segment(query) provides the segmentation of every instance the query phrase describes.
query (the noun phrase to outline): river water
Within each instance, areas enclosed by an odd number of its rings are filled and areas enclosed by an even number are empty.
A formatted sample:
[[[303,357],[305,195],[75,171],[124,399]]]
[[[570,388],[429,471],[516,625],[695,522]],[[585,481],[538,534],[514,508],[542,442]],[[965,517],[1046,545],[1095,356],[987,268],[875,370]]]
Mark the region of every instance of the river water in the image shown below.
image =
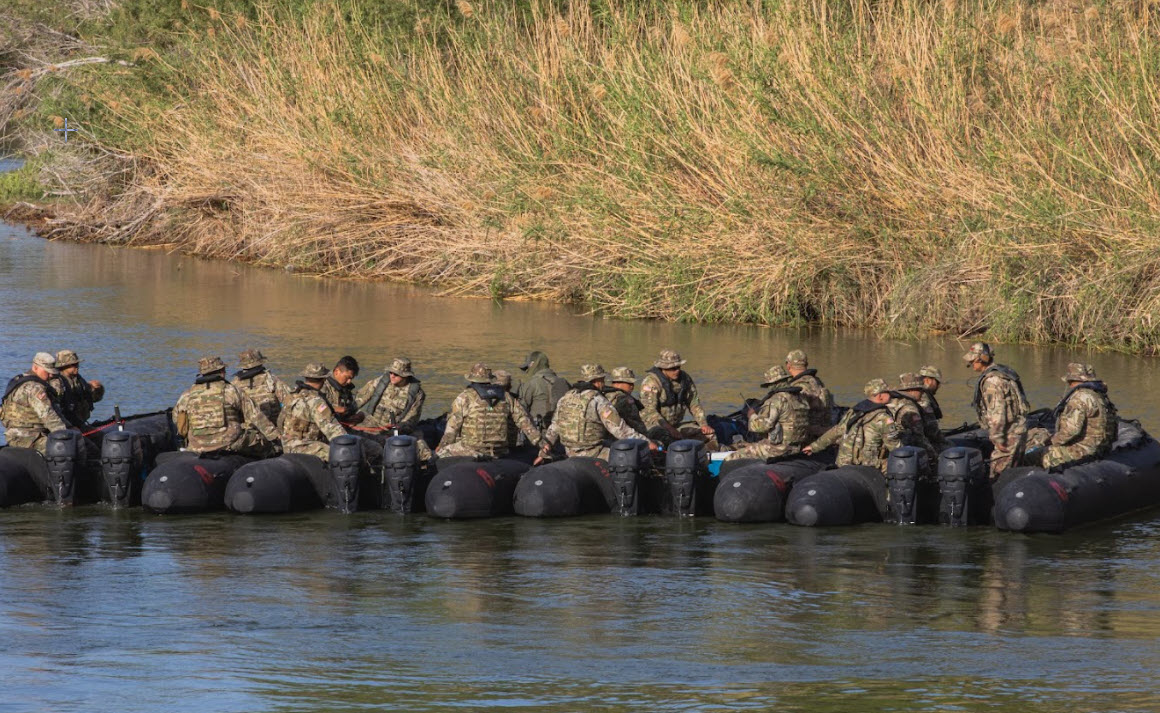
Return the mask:
[[[90,506],[64,512],[29,505],[0,512],[0,711],[357,711],[372,710],[655,711],[1157,711],[1160,705],[1160,514],[1151,513],[1054,536],[1014,536],[991,531],[871,525],[835,531],[646,518],[589,517],[568,521],[497,520],[461,523],[369,513],[348,517],[329,512],[267,518],[218,515],[163,518]],[[370,375],[398,355],[411,356],[428,393],[428,416],[446,409],[474,360],[512,369],[533,347],[546,350],[562,373],[574,375],[584,359],[645,370],[661,347],[679,348],[711,411],[728,412],[791,347],[804,347],[842,404],[857,400],[863,381],[934,363],[948,378],[940,397],[949,423],[968,419],[971,377],[958,360],[966,345],[951,338],[891,342],[860,332],[679,325],[601,320],[563,307],[446,297],[409,287],[331,281],[150,251],[45,242],[12,225],[0,229],[0,370],[23,371],[36,351],[75,348],[83,358],[82,374],[105,381],[109,394],[96,416],[164,408],[192,381],[198,356],[261,347],[277,372],[290,378],[306,362],[354,354]],[[1021,372],[1035,406],[1052,405],[1063,389],[1058,377],[1069,360],[1086,359],[1107,379],[1122,413],[1160,429],[1155,361],[1121,355],[1002,345],[999,358]]]

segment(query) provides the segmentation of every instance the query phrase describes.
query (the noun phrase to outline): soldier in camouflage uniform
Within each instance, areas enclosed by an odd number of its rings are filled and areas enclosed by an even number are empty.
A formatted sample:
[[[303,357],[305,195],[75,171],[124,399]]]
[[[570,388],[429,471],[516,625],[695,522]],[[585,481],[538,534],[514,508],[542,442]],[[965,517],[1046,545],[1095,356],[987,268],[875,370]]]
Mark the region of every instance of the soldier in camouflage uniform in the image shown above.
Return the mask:
[[[810,438],[817,438],[830,429],[833,424],[834,399],[831,393],[817,375],[817,370],[808,368],[808,357],[803,350],[798,349],[788,352],[784,366],[792,378],[788,385],[801,387],[803,396],[810,405]]]
[[[810,441],[810,405],[803,396],[801,387],[788,384],[792,377],[784,367],[776,365],[766,371],[761,387],[773,387],[756,409],[748,407],[748,428],[751,433],[765,436],[761,441],[745,444],[726,457],[726,460],[749,458],[767,459],[796,454]]]
[[[253,401],[270,422],[277,423],[283,406],[290,392],[289,387],[280,379],[269,371],[265,366],[266,358],[258,349],[247,349],[239,355],[239,370],[230,382]]]
[[[674,350],[666,349],[661,351],[658,359],[644,377],[641,384],[642,419],[649,430],[649,435],[666,442],[684,438],[696,438],[707,440],[714,435],[714,430],[708,424],[706,415],[701,405],[694,380],[680,367],[687,362]],[[695,428],[679,429],[680,425],[685,416],[687,410],[695,422]]]
[[[56,401],[56,393],[49,385],[49,379],[57,375],[55,355],[40,351],[35,355],[30,371],[17,376],[10,381],[0,402],[0,419],[6,430],[7,445],[37,450],[44,455],[48,435],[54,431],[76,429],[66,422],[59,411]]]
[[[613,405],[624,422],[631,428],[640,433],[647,433],[648,429],[641,416],[642,403],[632,395],[637,380],[632,369],[622,366],[613,369],[610,376],[611,385],[603,389],[604,394]]]
[[[976,386],[972,403],[978,415],[980,427],[985,428],[994,447],[991,459],[991,478],[995,480],[1004,469],[1018,465],[1024,448],[1027,431],[1027,417],[1030,407],[1017,372],[1008,367],[994,363],[994,354],[990,346],[981,342],[975,342],[963,356],[966,366],[981,374]]]
[[[894,449],[902,446],[901,430],[894,420],[887,406],[891,398],[886,382],[881,379],[873,379],[865,385],[864,392],[868,398],[847,411],[840,421],[820,438],[803,448],[803,453],[810,455],[820,451],[841,440],[835,465],[860,465],[874,467],[885,472],[889,453]]]
[[[337,419],[345,425],[355,425],[363,423],[366,419],[366,415],[358,411],[358,407],[353,380],[361,370],[357,361],[353,356],[343,356],[336,364],[322,386],[321,392],[333,410]]]
[[[503,370],[494,370],[492,383],[500,387],[507,393],[512,393],[512,375],[509,371]],[[509,429],[508,445],[509,443],[509,451],[522,445],[520,440],[525,437],[518,428]]]
[[[513,425],[523,432],[530,444],[540,445],[541,435],[521,402],[493,381],[492,370],[482,363],[476,363],[465,377],[470,386],[459,394],[453,402],[443,437],[435,453],[441,457],[466,456],[476,458],[499,458],[507,455],[509,448],[509,433]]]
[[[1028,442],[1043,446],[1035,455],[1045,469],[1059,469],[1078,461],[1103,457],[1109,452],[1117,437],[1119,418],[1115,407],[1107,396],[1107,387],[1096,375],[1094,368],[1090,364],[1070,363],[1062,379],[1069,389],[1054,410],[1056,429],[1054,434],[1049,434],[1043,429],[1033,429]]]
[[[609,445],[612,441],[631,438],[648,440],[644,434],[638,432],[625,424],[614,407],[602,393],[608,375],[600,364],[583,364],[580,369],[580,380],[559,400],[553,421],[544,435],[544,442],[535,464],[539,464],[550,457],[551,448],[558,442],[562,443],[568,457],[581,456],[607,460],[609,456]],[[650,446],[655,450],[657,446],[650,442]]]
[[[936,398],[942,379],[941,371],[936,367],[928,365],[921,367],[919,373],[922,383],[922,390],[918,399],[919,404],[925,416],[926,432],[927,439],[939,454],[952,445],[942,433],[940,422],[943,415]]]
[[[199,359],[199,374],[194,384],[179,397],[173,413],[178,432],[185,440],[187,450],[200,453],[226,451],[249,457],[260,458],[273,456],[281,440],[277,429],[248,397],[225,379],[226,366],[219,356]]]
[[[410,434],[420,419],[425,399],[425,393],[413,372],[411,359],[404,357],[400,357],[393,360],[386,373],[366,383],[358,390],[356,399],[360,406],[360,410],[367,414],[377,425],[397,429],[399,433]]]
[[[326,461],[329,457],[329,441],[347,433],[336,418],[330,405],[322,394],[321,389],[329,374],[321,363],[310,363],[300,373],[301,380],[289,394],[283,406],[278,425],[283,435],[283,452],[312,455]]]
[[[71,350],[61,350],[55,356],[55,368],[60,372],[49,379],[49,384],[56,394],[59,411],[66,421],[72,425],[79,427],[86,425],[92,414],[95,403],[101,401],[105,393],[104,385],[98,380],[86,380],[79,375],[79,366],[81,362],[76,352]]]
[[[927,435],[930,428],[926,414],[919,401],[924,391],[922,379],[918,374],[909,372],[900,375],[898,389],[891,392],[891,401],[887,404],[896,424],[901,428],[903,444],[924,449],[927,454],[929,467],[934,468],[937,463],[938,453],[930,442]],[[937,422],[934,427],[937,431]]]
[[[516,386],[515,393],[530,415],[537,427],[542,429],[550,425],[558,401],[569,388],[568,382],[551,369],[548,356],[539,350],[529,353],[524,362],[519,368],[527,374],[527,378],[523,380]]]

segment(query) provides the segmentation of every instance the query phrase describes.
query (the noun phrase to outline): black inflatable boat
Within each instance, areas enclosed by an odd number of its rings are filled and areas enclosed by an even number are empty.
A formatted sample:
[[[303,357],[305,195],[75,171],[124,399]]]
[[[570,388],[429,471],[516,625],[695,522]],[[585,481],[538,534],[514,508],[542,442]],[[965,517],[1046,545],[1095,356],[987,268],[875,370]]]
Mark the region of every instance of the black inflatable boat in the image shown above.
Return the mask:
[[[780,522],[785,520],[785,505],[794,483],[819,471],[827,465],[824,459],[812,457],[798,456],[780,459],[769,463],[763,460],[743,459],[723,463],[718,477],[719,482],[714,495],[713,509],[716,519],[726,522],[750,523],[759,522]]]

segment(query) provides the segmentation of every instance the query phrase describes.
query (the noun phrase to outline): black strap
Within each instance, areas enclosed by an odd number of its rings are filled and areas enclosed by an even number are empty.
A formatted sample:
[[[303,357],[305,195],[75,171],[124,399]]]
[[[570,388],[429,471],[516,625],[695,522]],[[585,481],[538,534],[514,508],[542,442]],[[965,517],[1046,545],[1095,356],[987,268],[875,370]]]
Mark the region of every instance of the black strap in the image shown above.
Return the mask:
[[[692,380],[687,373],[681,370],[678,380],[682,387],[681,393],[678,395],[674,389],[668,377],[657,367],[653,367],[647,372],[655,375],[658,379],[664,393],[664,398],[658,403],[658,407],[671,407],[677,405],[688,406],[690,401],[690,395]]]
[[[1062,398],[1052,412],[1052,418],[1053,422],[1058,423],[1059,416],[1061,415],[1068,402],[1078,390],[1087,389],[1096,393],[1106,400],[1107,388],[1103,382],[1089,382],[1080,383],[1069,389]]]

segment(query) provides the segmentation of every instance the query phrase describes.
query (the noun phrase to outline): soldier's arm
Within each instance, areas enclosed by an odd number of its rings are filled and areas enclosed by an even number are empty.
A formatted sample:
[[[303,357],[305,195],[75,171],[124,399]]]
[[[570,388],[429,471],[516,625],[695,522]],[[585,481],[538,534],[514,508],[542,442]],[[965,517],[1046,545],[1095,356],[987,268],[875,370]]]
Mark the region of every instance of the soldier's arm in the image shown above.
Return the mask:
[[[289,397],[290,393],[290,389],[286,382],[275,376],[272,376],[275,385],[274,392],[280,403],[281,404],[285,404]]]
[[[554,420],[543,433],[543,442],[541,448],[541,453],[545,455],[550,452],[551,448],[555,446],[559,440],[559,436],[557,430],[557,424]]]
[[[404,426],[413,429],[420,419],[423,405],[425,401],[425,392],[420,388],[418,390],[414,401],[407,410],[398,420],[397,426]]]
[[[441,448],[455,443],[459,437],[463,423],[463,414],[464,407],[462,394],[453,401],[451,410],[447,420],[444,433],[437,448]]]
[[[701,404],[696,384],[693,381],[690,385],[689,412],[697,426],[703,427],[708,424],[706,414]]]
[[[1006,439],[1007,411],[1004,390],[997,384],[998,378],[989,378],[984,383],[980,391],[982,400],[982,412],[980,418],[980,425],[987,430],[990,440],[1001,447],[1006,448]]]
[[[1086,410],[1083,406],[1077,407],[1074,403],[1077,399],[1073,398],[1058,420],[1055,433],[1050,437],[1050,444],[1058,446],[1065,446],[1075,442],[1083,435],[1086,418]]]
[[[524,434],[527,439],[529,444],[537,444],[541,442],[543,436],[539,430],[532,421],[528,411],[518,399],[514,398],[511,394],[507,394],[506,397],[510,405],[513,421]]]
[[[770,432],[776,425],[779,419],[780,412],[775,408],[775,398],[771,397],[762,406],[761,410],[752,414],[749,418],[748,423],[748,429],[753,433],[759,435],[764,435]]]
[[[346,435],[347,432],[336,418],[331,410],[322,399],[318,399],[311,409],[311,418],[315,424],[330,441],[340,436]]]
[[[829,429],[812,443],[806,446],[811,452],[816,453],[826,449],[839,440],[843,435],[846,421],[844,419],[834,426]]]
[[[881,425],[879,431],[881,439],[881,445],[885,454],[888,455],[891,451],[904,445],[903,441],[904,429],[894,418],[886,418]],[[921,443],[915,443],[916,447],[922,447]]]
[[[189,420],[186,402],[186,395],[182,394],[174,408],[173,416],[177,432],[182,438],[187,438],[189,430]]]
[[[634,438],[647,440],[646,436],[631,428],[620,416],[616,409],[603,395],[594,398],[592,404],[605,429],[616,439],[625,439]]]
[[[29,401],[31,407],[44,425],[49,431],[66,430],[71,428],[63,419],[45,389],[31,387],[32,397]]]
[[[280,439],[280,433],[275,425],[257,407],[253,400],[234,387],[232,391],[239,402],[239,405],[246,423],[255,427],[263,437],[272,442]]]
[[[92,393],[92,400],[94,403],[102,400],[105,394],[105,386],[99,382],[90,382],[90,385]]]
[[[647,378],[642,384],[640,399],[642,403],[641,416],[646,427],[650,429],[666,426],[666,422],[659,411],[660,387],[653,378]]]
[[[388,377],[381,376],[374,379],[369,380],[356,390],[355,395],[355,403],[361,407],[371,398],[381,379]]]

